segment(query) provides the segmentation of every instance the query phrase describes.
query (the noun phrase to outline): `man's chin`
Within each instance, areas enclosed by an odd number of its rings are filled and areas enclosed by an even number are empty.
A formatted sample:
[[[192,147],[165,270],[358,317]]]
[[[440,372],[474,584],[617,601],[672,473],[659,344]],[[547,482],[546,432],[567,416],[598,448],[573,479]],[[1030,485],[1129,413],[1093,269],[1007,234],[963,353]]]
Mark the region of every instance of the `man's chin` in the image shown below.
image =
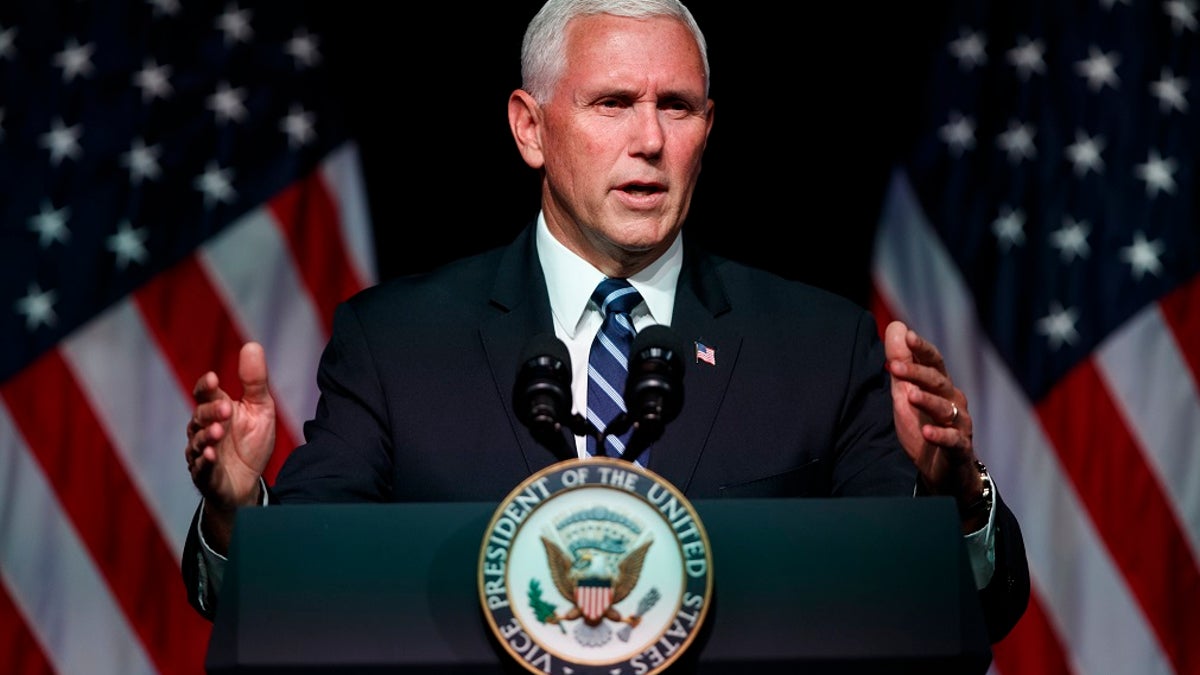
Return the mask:
[[[606,229],[606,234],[612,244],[632,253],[653,251],[660,248],[674,238],[677,228],[673,228],[660,217],[646,217],[644,218],[627,218],[611,227]]]

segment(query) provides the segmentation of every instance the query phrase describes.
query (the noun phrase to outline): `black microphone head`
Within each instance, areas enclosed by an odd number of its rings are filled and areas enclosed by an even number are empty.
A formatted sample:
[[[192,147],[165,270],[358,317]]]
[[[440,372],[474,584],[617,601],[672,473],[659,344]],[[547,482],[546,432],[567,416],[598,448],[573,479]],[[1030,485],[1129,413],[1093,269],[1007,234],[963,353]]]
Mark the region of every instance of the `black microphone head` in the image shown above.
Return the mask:
[[[628,413],[636,422],[663,425],[677,418],[683,404],[683,386],[684,362],[682,341],[668,326],[652,325],[643,329],[636,334],[631,350],[628,375],[624,394]]]
[[[514,385],[513,400],[515,413],[521,422],[536,432],[557,430],[559,425],[570,419],[572,402],[570,356],[565,344],[551,333],[543,333],[535,336],[528,342],[522,354],[520,368]]]

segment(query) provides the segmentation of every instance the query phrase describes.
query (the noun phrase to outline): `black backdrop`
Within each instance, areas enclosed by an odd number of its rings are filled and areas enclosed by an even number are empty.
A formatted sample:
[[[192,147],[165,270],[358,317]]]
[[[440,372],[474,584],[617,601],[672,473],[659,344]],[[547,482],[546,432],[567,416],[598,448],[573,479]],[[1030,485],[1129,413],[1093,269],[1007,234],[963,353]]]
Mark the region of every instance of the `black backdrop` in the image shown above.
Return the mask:
[[[686,231],[722,254],[835,291],[865,305],[868,295],[871,242],[888,173],[912,138],[931,50],[944,45],[944,2],[882,3],[876,8],[843,2],[744,5],[726,0],[692,0],[689,4],[708,40],[716,118]],[[361,152],[376,236],[380,278],[425,270],[442,262],[508,241],[537,212],[537,175],[521,161],[507,127],[506,104],[510,91],[519,85],[519,50],[524,27],[541,0],[471,4],[398,5],[345,0],[318,3],[326,13],[323,54],[339,75]]]

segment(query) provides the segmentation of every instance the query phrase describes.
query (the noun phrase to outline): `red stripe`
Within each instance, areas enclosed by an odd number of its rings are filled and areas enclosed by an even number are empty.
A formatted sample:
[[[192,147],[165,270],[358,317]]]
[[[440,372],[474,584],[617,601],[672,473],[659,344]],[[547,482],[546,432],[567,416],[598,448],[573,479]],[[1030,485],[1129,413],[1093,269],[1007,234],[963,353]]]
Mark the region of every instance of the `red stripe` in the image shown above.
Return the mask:
[[[1159,301],[1166,322],[1174,334],[1178,349],[1190,369],[1193,383],[1200,390],[1200,274]]]
[[[1056,630],[1047,620],[1034,588],[1029,601],[1029,608],[1011,632],[996,647],[995,660],[1002,673],[1014,675],[1033,675],[1067,673],[1066,650]],[[872,285],[870,301],[870,308],[876,319],[878,329],[881,336],[890,321],[900,319],[877,286]]]
[[[899,318],[876,285],[872,285],[869,302],[869,308],[876,321],[878,333],[881,338],[884,336],[886,327],[890,322]]]
[[[1200,611],[1200,570],[1188,547],[1187,540],[1160,485],[1123,422],[1122,413],[1108,396],[1104,383],[1089,360],[1073,370],[1037,407],[1039,417],[1066,470],[1113,558],[1139,602],[1172,665],[1181,673],[1200,673]]]
[[[3,584],[0,584],[0,653],[3,657],[4,672],[13,675],[52,675],[55,671]]]
[[[337,208],[320,172],[314,172],[307,177],[294,183],[270,201],[269,206],[279,227],[287,240],[298,270],[315,303],[328,336],[331,329],[335,306],[363,287],[365,283],[357,274],[342,239]]]
[[[185,601],[178,559],[160,533],[157,524],[123,467],[123,463],[59,353],[52,350],[2,385],[0,392],[31,451],[48,476],[63,510],[67,513],[149,655],[161,672],[201,672],[210,626]]]
[[[1007,636],[993,647],[994,666],[1005,675],[1068,675],[1072,672],[1064,656],[1066,651],[1057,636],[1057,632],[1049,622],[1035,592],[1031,594],[1028,606],[1022,617]]]
[[[134,297],[150,331],[155,335],[160,349],[170,364],[181,386],[189,395],[200,376],[211,369],[216,373],[223,388],[234,399],[240,398],[241,388],[237,373],[238,353],[247,339],[240,333],[206,274],[193,257],[189,258],[153,279],[138,290]],[[283,421],[283,410],[276,405],[277,421],[275,451],[264,474],[268,483],[273,481],[280,465],[296,444]],[[177,450],[182,458],[184,445],[183,430],[187,420],[180,420],[181,442]]]

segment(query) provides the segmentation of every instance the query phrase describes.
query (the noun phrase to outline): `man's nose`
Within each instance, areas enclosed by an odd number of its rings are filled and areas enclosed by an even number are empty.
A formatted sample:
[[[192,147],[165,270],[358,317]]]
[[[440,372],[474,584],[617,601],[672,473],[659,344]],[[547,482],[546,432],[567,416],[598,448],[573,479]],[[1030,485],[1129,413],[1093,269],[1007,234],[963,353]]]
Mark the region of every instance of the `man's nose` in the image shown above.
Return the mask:
[[[665,139],[662,111],[652,104],[647,103],[634,106],[635,112],[630,142],[630,150],[631,154],[654,157],[661,153]]]

